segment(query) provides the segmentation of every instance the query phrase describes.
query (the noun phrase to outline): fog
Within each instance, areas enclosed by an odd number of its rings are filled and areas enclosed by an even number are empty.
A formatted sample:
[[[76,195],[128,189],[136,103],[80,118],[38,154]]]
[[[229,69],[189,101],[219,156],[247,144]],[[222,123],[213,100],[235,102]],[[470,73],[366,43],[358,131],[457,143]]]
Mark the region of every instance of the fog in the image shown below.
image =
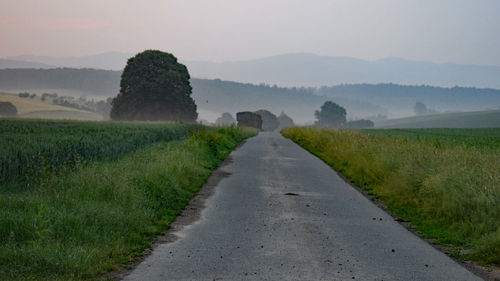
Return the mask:
[[[192,96],[196,102],[200,118],[212,122],[224,112],[235,113],[239,111],[266,109],[278,115],[283,111],[299,124],[310,124],[314,122],[314,112],[327,100],[333,101],[346,108],[348,120],[363,118],[374,120],[384,117],[391,118],[415,115],[414,106],[417,102],[423,102],[428,108],[430,113],[438,113],[498,109],[500,105],[500,90],[463,87],[448,88],[431,86],[414,86],[390,84],[349,84],[332,86],[292,88],[266,84],[252,84],[216,79],[208,79],[192,78],[190,82],[192,87]],[[104,100],[117,94],[119,90],[121,71],[112,71],[89,69],[0,69],[0,92],[28,92],[32,94],[56,93],[60,96],[84,97],[85,99]]]
[[[25,0],[2,0],[0,7],[0,91],[27,91],[41,94],[48,91],[71,96],[80,93],[88,98],[100,97],[104,100],[118,94],[120,73],[129,57],[146,49],[157,49],[172,53],[187,66],[192,78],[193,96],[197,104],[200,118],[212,122],[224,112],[236,113],[241,110],[267,109],[278,115],[283,111],[300,124],[314,123],[314,112],[327,100],[333,100],[346,108],[349,119],[411,116],[415,114],[413,107],[416,102],[424,102],[432,113],[497,109],[500,105],[500,91],[483,88],[500,89],[500,35],[500,1],[482,0],[477,1],[459,0],[381,0],[373,1],[351,0],[272,0],[235,1],[225,0],[150,0],[144,1],[120,0],[97,1]],[[54,70],[58,67],[95,68],[101,70]],[[4,70],[8,68],[23,68],[27,70]]]

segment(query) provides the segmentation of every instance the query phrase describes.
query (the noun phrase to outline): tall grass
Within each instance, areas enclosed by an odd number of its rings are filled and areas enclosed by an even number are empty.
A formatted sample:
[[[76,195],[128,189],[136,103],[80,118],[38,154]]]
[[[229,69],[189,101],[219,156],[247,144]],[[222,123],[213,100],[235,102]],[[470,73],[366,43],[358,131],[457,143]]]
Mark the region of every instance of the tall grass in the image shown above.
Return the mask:
[[[454,246],[458,249],[473,250],[461,257],[478,261],[482,263],[491,263],[500,264],[500,150],[494,146],[487,150],[482,144],[477,149],[469,144],[421,141],[398,137],[378,136],[350,131],[319,130],[310,128],[292,128],[283,130],[283,135],[291,139],[320,158],[357,185],[381,200],[395,213],[400,217],[411,222],[424,236],[437,239],[437,242]]]
[[[110,159],[89,163],[64,174],[50,176],[40,181],[36,188],[21,192],[0,192],[0,276],[0,280],[85,280],[92,279],[131,261],[150,245],[155,235],[164,231],[176,216],[205,182],[213,169],[244,139],[255,133],[234,128],[220,128],[215,130],[210,129],[192,133],[188,139],[168,142],[164,141],[130,153],[118,159]]]
[[[434,145],[442,144],[447,146],[452,145],[464,145],[476,149],[484,148],[485,150],[500,149],[500,128],[472,128],[468,129],[458,128],[442,128],[438,129],[434,128],[427,128],[423,129],[366,129],[359,132],[372,135],[390,136],[430,143]]]
[[[16,184],[15,190],[26,188],[37,184],[43,174],[56,172],[61,169],[65,172],[76,165],[97,160],[117,158],[135,149],[163,140],[176,140],[188,136],[191,130],[199,130],[202,126],[185,124],[167,123],[128,123],[36,120],[0,119],[0,186]]]

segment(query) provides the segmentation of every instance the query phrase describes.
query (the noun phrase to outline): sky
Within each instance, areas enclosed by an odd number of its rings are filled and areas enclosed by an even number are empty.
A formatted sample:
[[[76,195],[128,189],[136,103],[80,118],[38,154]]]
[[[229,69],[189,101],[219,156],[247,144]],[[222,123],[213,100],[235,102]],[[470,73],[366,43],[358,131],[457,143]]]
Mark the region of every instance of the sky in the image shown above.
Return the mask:
[[[0,0],[0,57],[23,55],[78,56],[114,51],[135,53],[147,49],[157,49],[170,52],[185,60],[225,61],[253,59],[281,54],[305,52],[329,56],[346,56],[371,60],[396,57],[414,60],[500,66],[500,0],[140,0]]]

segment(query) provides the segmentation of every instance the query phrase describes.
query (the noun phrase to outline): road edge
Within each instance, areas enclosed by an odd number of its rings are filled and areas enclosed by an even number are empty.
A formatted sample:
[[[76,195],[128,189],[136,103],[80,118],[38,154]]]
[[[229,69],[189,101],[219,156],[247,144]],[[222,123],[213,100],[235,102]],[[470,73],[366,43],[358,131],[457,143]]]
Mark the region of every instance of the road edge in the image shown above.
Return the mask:
[[[282,135],[282,136],[298,146],[311,155],[315,157],[324,163],[340,177],[346,183],[389,215],[399,224],[419,238],[423,240],[432,247],[441,252],[466,269],[486,281],[500,281],[500,269],[494,266],[488,267],[481,266],[471,261],[463,261],[452,256],[445,246],[433,243],[433,239],[424,238],[421,233],[411,226],[411,222],[403,220],[390,210],[388,208],[382,201],[376,198],[365,190],[357,186],[351,181],[328,164],[319,157],[301,146],[292,140]]]
[[[232,163],[233,161],[231,154],[241,148],[246,143],[248,139],[245,139],[237,145],[223,161],[214,169],[209,177],[200,190],[195,194],[165,231],[161,234],[156,236],[150,247],[144,250],[140,256],[136,257],[133,261],[105,274],[96,280],[122,280],[127,276],[141,263],[153,253],[153,252],[159,245],[171,243],[180,238],[175,233],[179,231],[186,226],[192,225],[201,219],[202,212],[207,207],[206,202],[215,194],[218,183],[225,178],[230,176],[232,174],[225,171],[224,167]]]

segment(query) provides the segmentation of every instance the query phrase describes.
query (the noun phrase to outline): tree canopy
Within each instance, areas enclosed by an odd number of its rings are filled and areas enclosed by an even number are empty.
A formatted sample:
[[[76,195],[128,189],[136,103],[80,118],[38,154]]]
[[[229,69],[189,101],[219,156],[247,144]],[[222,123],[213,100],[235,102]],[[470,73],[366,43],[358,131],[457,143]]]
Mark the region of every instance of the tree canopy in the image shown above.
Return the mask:
[[[263,129],[262,128],[262,117],[258,114],[253,112],[245,111],[243,112],[239,112],[236,114],[237,118],[236,118],[238,123],[237,126],[240,127],[248,127],[255,128],[259,130]]]
[[[362,119],[358,120],[350,121],[345,124],[345,128],[354,129],[358,129],[371,128],[375,125],[373,121],[365,119]]]
[[[420,102],[416,102],[414,106],[414,111],[416,115],[423,115],[428,113],[428,111],[427,107],[424,103]]]
[[[345,124],[346,120],[346,112],[345,108],[331,101],[326,101],[321,107],[319,111],[317,109],[315,112],[315,116],[317,120],[316,123],[317,126],[322,127],[340,128]]]
[[[278,119],[277,119],[276,115],[267,110],[261,109],[257,111],[254,112],[262,117],[262,130],[265,131],[273,131],[277,129],[279,125]]]
[[[0,117],[17,117],[18,115],[17,107],[10,102],[0,102]]]
[[[293,119],[288,116],[288,115],[283,112],[281,112],[281,114],[277,117],[279,124],[279,128],[281,129],[289,127],[291,127],[295,126]]]
[[[224,112],[221,117],[217,118],[215,123],[219,126],[230,126],[236,124],[236,120],[234,118],[230,113],[226,112]]]
[[[121,77],[120,88],[120,93],[114,98],[112,103],[111,118],[115,120],[167,121],[172,121],[195,122],[197,118],[196,105],[191,96],[192,89],[189,81],[190,77],[186,67],[182,64],[178,63],[177,58],[171,54],[154,50],[147,50],[129,59]]]

